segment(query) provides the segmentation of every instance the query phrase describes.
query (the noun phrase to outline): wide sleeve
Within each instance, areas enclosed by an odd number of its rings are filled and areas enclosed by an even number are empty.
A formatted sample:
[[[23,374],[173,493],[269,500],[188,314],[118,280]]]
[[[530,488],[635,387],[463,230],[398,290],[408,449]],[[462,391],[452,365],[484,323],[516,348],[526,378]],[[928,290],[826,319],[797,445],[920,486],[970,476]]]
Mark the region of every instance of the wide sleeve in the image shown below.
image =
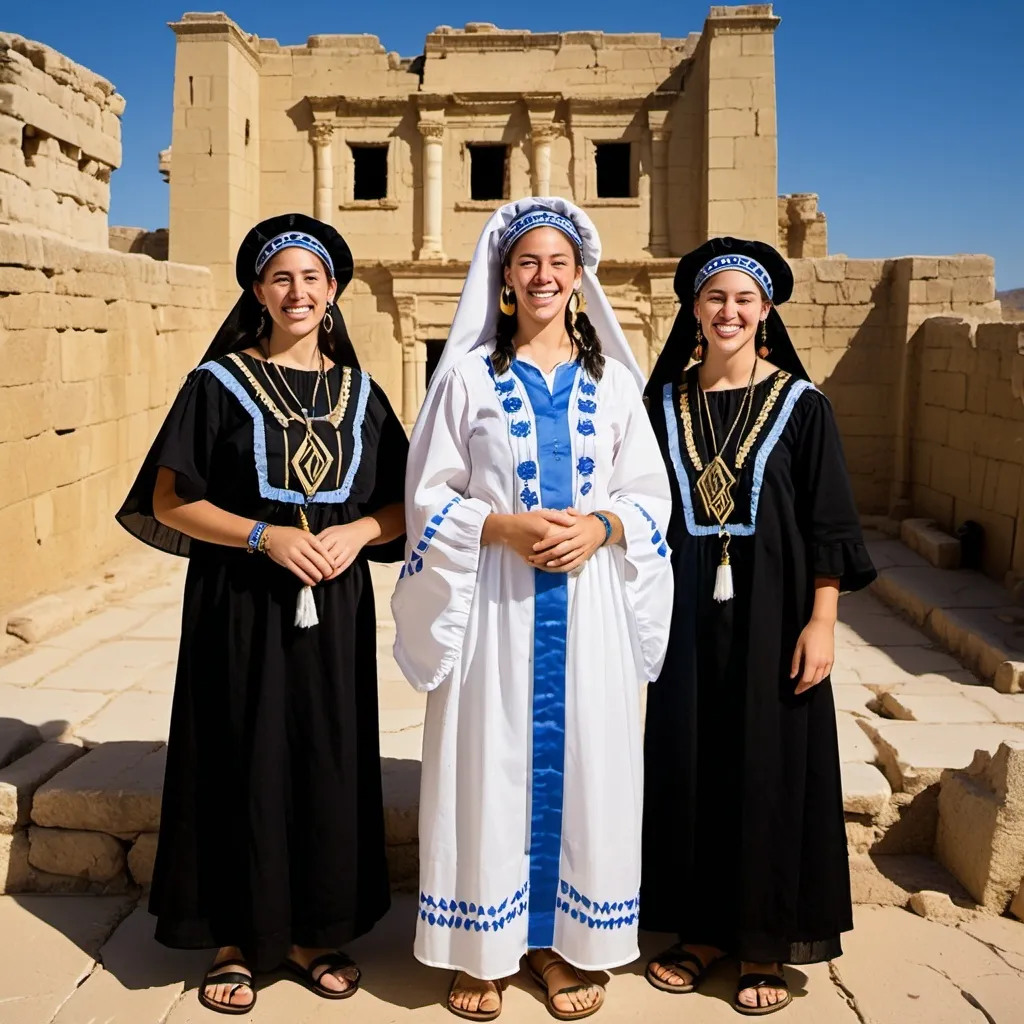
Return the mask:
[[[460,657],[476,586],[483,524],[491,509],[484,501],[466,497],[470,477],[469,442],[469,397],[465,382],[456,367],[431,393],[419,416],[410,451],[406,482],[407,556],[391,602],[396,627],[395,658],[410,684],[419,691],[433,690],[449,676]]]
[[[186,503],[198,501],[206,496],[211,463],[224,415],[224,390],[211,373],[198,368],[188,376],[176,397],[129,493],[115,518],[125,529],[144,542],[171,554],[187,556],[189,551],[189,537],[159,522],[153,514],[153,495],[159,468],[167,468],[175,473],[175,492]]]
[[[360,510],[365,515],[370,515],[390,505],[403,502],[406,471],[409,447],[408,438],[384,391],[375,382],[371,382],[373,393],[379,405],[380,424],[376,452],[373,489],[366,501],[361,503]],[[366,557],[373,561],[387,563],[401,561],[405,546],[405,534],[384,544],[366,546],[364,550]]]
[[[794,460],[794,479],[797,507],[802,532],[808,545],[812,570],[815,578],[839,578],[842,591],[860,590],[870,584],[877,574],[865,544],[833,410],[825,396],[816,391],[807,391],[800,400],[798,430]]]
[[[616,449],[609,490],[612,510],[622,522],[624,531],[627,600],[646,678],[653,681],[659,676],[667,647],[673,600],[674,579],[666,533],[672,510],[670,484],[662,455],[639,393],[631,380],[624,380],[619,399],[624,415]]]

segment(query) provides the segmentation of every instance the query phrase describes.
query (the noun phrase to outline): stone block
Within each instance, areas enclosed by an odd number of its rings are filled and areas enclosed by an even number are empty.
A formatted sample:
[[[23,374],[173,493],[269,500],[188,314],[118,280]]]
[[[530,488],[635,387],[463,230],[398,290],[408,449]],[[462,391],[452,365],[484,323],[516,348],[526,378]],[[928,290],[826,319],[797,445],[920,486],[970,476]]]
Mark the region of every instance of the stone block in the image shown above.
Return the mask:
[[[847,813],[862,814],[874,818],[878,816],[888,803],[892,795],[892,790],[885,776],[873,765],[861,762],[844,762],[841,766],[844,809]]]
[[[903,907],[908,905],[912,894],[922,891],[942,893],[960,902],[969,899],[968,894],[948,872],[930,857],[918,855],[854,854],[849,860],[853,903]]]
[[[875,748],[871,740],[858,723],[859,720],[849,713],[841,712],[837,715],[837,723],[841,761],[846,762],[871,762],[875,760],[876,754]]]
[[[953,570],[958,569],[960,565],[961,549],[959,541],[938,528],[932,520],[917,518],[903,520],[900,527],[900,537],[903,543],[926,559],[929,563],[938,568]]]
[[[132,879],[140,886],[147,887],[151,884],[158,842],[158,833],[142,833],[137,837],[128,854],[127,860],[128,866]]]
[[[33,868],[52,874],[86,879],[91,882],[109,883],[122,874],[125,867],[125,853],[122,844],[114,837],[101,832],[32,827],[29,831],[30,846],[29,863]]]
[[[969,912],[955,905],[948,894],[929,890],[922,890],[911,895],[908,906],[919,916],[943,924],[954,926],[958,924],[969,916]]]
[[[32,808],[32,821],[41,826],[119,833],[158,831],[165,752],[162,744],[151,742],[119,742],[106,744],[94,750],[60,773],[37,791]]]
[[[29,841],[26,829],[9,834],[0,834],[0,895],[25,891],[32,877],[33,872],[29,862]]]
[[[1019,888],[1014,898],[1011,903],[1010,912],[1020,920],[1024,922],[1024,878],[1022,878]]]
[[[19,759],[40,743],[42,739],[38,729],[34,726],[16,719],[0,718],[0,769]],[[2,812],[0,812],[0,821],[2,821]]]
[[[905,721],[956,724],[967,723],[995,722],[995,717],[990,711],[961,694],[914,694],[899,691],[883,693],[880,703],[883,712],[887,717]]]
[[[9,614],[7,631],[29,643],[36,643],[55,633],[68,628],[74,624],[74,608],[59,595],[51,595],[34,600]]]
[[[939,820],[936,847],[936,856],[962,883],[978,902],[997,913],[1003,913],[1018,890],[1024,870],[1024,736],[1019,735],[1000,744],[994,755],[980,749],[967,770],[949,773],[943,778],[939,798]]]
[[[1005,694],[1019,694],[1024,692],[1024,662],[1016,661],[1004,661],[997,667],[993,682],[994,688],[998,691]]]
[[[48,741],[36,747],[29,753],[0,771],[0,833],[7,833],[22,827],[29,822],[32,799],[37,789],[65,767],[84,753],[84,748],[74,743],[55,741]]]

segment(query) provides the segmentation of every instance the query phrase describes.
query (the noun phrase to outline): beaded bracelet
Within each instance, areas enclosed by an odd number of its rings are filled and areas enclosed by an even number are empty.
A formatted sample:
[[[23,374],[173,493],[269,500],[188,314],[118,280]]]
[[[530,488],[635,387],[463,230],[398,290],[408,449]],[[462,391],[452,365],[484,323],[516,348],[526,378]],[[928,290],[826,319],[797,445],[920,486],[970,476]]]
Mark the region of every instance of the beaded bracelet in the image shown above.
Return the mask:
[[[264,536],[269,524],[262,522],[257,522],[249,534],[247,542],[247,549],[248,553],[263,552],[265,543]]]
[[[612,525],[608,517],[600,512],[592,512],[591,515],[599,520],[603,525],[605,529],[605,537],[602,542],[602,546],[608,542],[613,534]]]

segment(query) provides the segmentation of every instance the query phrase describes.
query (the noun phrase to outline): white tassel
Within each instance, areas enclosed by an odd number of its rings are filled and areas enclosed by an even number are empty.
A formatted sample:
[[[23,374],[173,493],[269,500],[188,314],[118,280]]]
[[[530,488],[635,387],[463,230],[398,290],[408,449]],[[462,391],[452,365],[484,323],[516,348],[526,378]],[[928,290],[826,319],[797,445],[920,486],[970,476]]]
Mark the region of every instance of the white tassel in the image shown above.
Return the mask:
[[[297,601],[295,618],[294,623],[296,627],[307,628],[318,625],[319,621],[311,587],[305,586],[300,589]]]
[[[733,576],[730,563],[726,560],[718,566],[713,597],[716,602],[726,602],[732,600],[734,596]]]

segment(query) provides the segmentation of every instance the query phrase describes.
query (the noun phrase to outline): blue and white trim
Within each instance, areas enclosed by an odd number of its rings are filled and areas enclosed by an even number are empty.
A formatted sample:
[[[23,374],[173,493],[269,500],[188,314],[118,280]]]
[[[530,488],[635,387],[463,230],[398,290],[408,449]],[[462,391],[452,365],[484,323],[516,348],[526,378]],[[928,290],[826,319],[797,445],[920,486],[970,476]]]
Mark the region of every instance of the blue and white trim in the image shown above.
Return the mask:
[[[423,557],[428,549],[433,538],[451,510],[462,501],[462,497],[457,495],[450,500],[438,513],[431,517],[419,541],[410,551],[409,560],[403,565],[398,580],[422,571],[424,564]]]
[[[687,472],[683,463],[679,440],[679,428],[673,401],[674,384],[670,382],[665,384],[663,391],[663,405],[669,452],[681,498],[687,532],[692,536],[717,536],[724,532],[732,536],[750,536],[754,534],[760,494],[763,483],[766,463],[787,424],[799,397],[807,390],[815,390],[814,385],[807,380],[796,380],[787,393],[777,417],[758,450],[754,463],[749,522],[741,524],[727,523],[723,526],[715,525],[698,525],[695,519],[691,489]]]
[[[421,891],[419,902],[419,916],[422,921],[432,926],[488,933],[500,931],[527,912],[529,882],[525,881],[513,895],[503,899],[499,905],[486,905],[482,902],[451,898],[436,898]]]
[[[278,235],[268,241],[259,252],[254,268],[257,278],[271,258],[284,249],[296,247],[304,249],[316,255],[323,261],[333,279],[335,275],[333,261],[327,249],[317,238],[304,232],[290,231]]]
[[[706,263],[697,274],[694,284],[694,296],[698,294],[706,281],[716,274],[726,270],[737,270],[749,276],[757,282],[764,291],[770,301],[773,296],[773,285],[771,277],[765,267],[756,260],[748,256],[735,254],[717,256]]]
[[[269,482],[265,419],[256,401],[237,378],[221,363],[209,360],[198,368],[208,371],[234,396],[253,421],[253,444],[260,497],[266,499],[294,505],[315,504],[340,504],[348,501],[361,462],[363,447],[362,429],[371,388],[369,374],[363,370],[359,376],[359,388],[352,425],[353,448],[351,461],[340,488],[328,491],[319,491],[309,498],[302,492],[273,486]],[[319,416],[314,419],[322,422],[327,417]]]
[[[518,240],[531,230],[544,226],[554,227],[568,237],[574,244],[582,260],[583,242],[578,230],[572,220],[547,208],[535,207],[513,220],[502,235],[499,242],[499,259],[502,265],[511,249]]]
[[[625,900],[613,901],[602,901],[592,899],[578,891],[563,878],[559,886],[559,894],[556,901],[556,909],[567,915],[573,920],[592,928],[611,930],[635,925],[638,921],[640,901],[639,893]]]
[[[657,554],[662,557],[668,557],[668,547],[656,522],[647,510],[637,502],[632,503],[649,525],[652,531],[651,540],[652,545],[656,548]]]
[[[483,356],[484,363],[492,381],[499,404],[504,412],[508,423],[510,444],[515,464],[515,471],[513,505],[517,511],[529,511],[540,505],[539,461],[536,448],[536,425],[532,407],[521,383],[510,368],[498,376],[495,372],[490,356]]]

